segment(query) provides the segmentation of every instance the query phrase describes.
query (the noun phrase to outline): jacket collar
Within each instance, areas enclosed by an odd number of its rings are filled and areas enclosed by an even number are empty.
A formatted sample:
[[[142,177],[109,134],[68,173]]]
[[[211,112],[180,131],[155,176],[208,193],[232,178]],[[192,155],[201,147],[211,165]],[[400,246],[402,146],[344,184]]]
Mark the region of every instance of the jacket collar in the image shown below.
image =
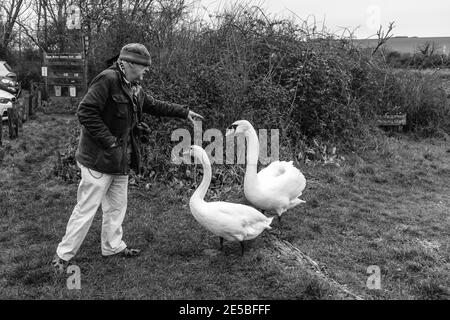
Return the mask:
[[[139,92],[141,88],[141,86],[139,82],[131,82],[126,79],[125,74],[123,68],[123,64],[121,67],[119,60],[113,64],[110,68],[118,72],[120,76],[122,87],[127,94],[131,97],[132,96],[136,96]]]

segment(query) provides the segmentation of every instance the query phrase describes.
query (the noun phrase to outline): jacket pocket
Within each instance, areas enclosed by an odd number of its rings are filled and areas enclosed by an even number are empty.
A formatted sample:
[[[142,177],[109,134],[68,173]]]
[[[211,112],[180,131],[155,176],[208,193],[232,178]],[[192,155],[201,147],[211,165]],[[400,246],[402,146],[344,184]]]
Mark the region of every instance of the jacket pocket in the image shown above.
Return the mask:
[[[122,173],[123,169],[121,164],[123,159],[123,148],[120,146],[112,148],[106,149],[101,149],[98,154],[95,162],[95,166],[99,172],[108,173]]]
[[[127,98],[121,95],[115,94],[117,95],[112,95],[112,99],[114,102],[114,116],[120,119],[127,119],[128,117],[128,108],[129,102]]]

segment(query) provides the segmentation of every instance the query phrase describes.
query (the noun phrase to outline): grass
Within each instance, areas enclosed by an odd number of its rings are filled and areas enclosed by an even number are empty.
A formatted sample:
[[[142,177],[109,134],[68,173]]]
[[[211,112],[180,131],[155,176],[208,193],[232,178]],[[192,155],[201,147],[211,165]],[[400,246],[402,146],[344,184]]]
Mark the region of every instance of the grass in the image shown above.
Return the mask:
[[[56,158],[55,152],[70,138],[65,118],[39,114],[38,119],[25,123],[19,139],[4,143],[0,172],[0,299],[337,299],[345,299],[338,290],[291,257],[277,252],[267,234],[247,244],[246,255],[239,257],[239,244],[226,242],[224,253],[218,251],[218,239],[202,228],[190,215],[187,195],[165,185],[153,185],[149,191],[130,187],[128,210],[123,227],[126,243],[144,249],[139,259],[101,258],[100,245],[101,211],[97,213],[88,235],[73,262],[81,268],[81,290],[67,290],[65,277],[55,277],[48,265],[62,236],[76,199],[77,184],[69,184],[52,175],[52,166]],[[402,136],[392,136],[385,141],[385,148],[360,155],[343,155],[347,159],[341,166],[301,165],[307,180],[307,188],[303,194],[307,203],[284,214],[282,232],[275,237],[287,241],[315,260],[330,277],[365,299],[450,299],[449,253],[450,159],[447,140],[418,140]],[[381,270],[381,290],[369,290],[366,286],[369,265],[378,265]],[[243,201],[241,190],[234,188],[222,197],[226,200]]]

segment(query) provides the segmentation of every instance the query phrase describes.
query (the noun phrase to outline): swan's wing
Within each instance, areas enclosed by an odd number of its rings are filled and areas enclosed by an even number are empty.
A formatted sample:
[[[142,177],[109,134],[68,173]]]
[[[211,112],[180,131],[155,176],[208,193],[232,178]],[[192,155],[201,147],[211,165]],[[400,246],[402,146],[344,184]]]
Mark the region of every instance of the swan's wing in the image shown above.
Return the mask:
[[[198,223],[217,236],[222,237],[228,240],[237,240],[242,241],[245,235],[245,232],[243,232],[242,221],[241,221],[232,215],[229,214],[228,210],[223,210],[220,205],[217,205],[217,202],[210,202],[200,208],[196,208],[196,214],[193,214]]]
[[[286,173],[289,177],[290,182],[288,183],[291,183],[297,187],[291,189],[291,197],[289,198],[297,197],[301,196],[306,186],[306,180],[303,174],[297,168],[293,167],[291,167],[293,168]]]
[[[258,173],[258,178],[263,180],[279,176],[279,175],[284,173],[284,165],[279,161],[274,161],[260,171]]]
[[[253,239],[260,235],[265,229],[271,229],[270,224],[272,223],[273,217],[267,217],[253,207],[248,206],[240,204],[227,203],[227,205],[230,209],[237,210],[234,212],[239,212],[240,219],[242,224],[242,226],[245,231],[244,239],[247,240]]]
[[[241,233],[244,229],[244,237],[248,237],[249,234],[253,235],[253,234],[257,235],[263,230],[270,227],[273,218],[269,218],[254,208],[249,206],[240,204],[225,202],[214,202],[209,204],[214,206],[216,208],[216,212],[224,216],[223,221],[232,221],[233,226],[239,226]]]
[[[241,204],[226,202],[212,202],[208,204],[214,205],[221,214],[226,215],[240,221],[242,226],[246,226],[246,225],[258,222],[265,222],[268,218],[263,214],[261,212],[250,206],[245,205]]]
[[[290,199],[301,195],[306,185],[306,181],[303,174],[294,166],[292,161],[287,162],[283,161],[275,161],[258,173],[258,180],[259,186],[269,194],[272,194],[273,196],[280,195],[286,196]]]

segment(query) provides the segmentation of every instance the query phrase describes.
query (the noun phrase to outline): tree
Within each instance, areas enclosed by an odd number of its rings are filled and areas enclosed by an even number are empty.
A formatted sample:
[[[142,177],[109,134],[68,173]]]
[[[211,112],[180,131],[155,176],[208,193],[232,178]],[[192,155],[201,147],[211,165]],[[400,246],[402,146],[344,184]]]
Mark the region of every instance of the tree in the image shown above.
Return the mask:
[[[436,51],[437,50],[437,46],[435,42],[430,41],[426,41],[426,42],[418,46],[418,48],[417,48],[421,54],[428,57],[433,55]]]
[[[0,3],[0,17],[1,15],[0,28],[1,32],[0,39],[0,57],[5,57],[8,52],[8,47],[12,41],[14,36],[14,28],[16,25],[19,18],[28,10],[31,5],[31,0],[30,2],[23,0],[3,0]]]

